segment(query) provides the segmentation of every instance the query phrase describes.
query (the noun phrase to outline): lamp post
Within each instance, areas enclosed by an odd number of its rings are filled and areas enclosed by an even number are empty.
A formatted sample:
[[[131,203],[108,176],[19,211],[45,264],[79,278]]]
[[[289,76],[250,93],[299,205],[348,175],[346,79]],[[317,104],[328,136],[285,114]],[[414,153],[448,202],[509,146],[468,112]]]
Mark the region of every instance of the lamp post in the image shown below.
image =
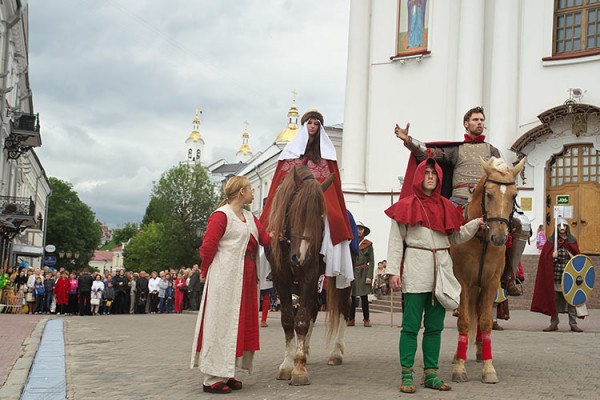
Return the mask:
[[[72,270],[73,268],[80,256],[80,254],[78,251],[64,250],[60,250],[58,253],[60,260],[64,259],[67,266],[69,266],[68,270]]]

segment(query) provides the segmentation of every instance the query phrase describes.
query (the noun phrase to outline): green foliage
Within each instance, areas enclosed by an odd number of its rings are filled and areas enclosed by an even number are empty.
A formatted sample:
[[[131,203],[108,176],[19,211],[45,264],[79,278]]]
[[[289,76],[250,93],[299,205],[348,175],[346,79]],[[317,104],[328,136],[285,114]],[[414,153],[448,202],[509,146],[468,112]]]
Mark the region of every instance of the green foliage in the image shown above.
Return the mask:
[[[142,231],[134,237],[124,251],[125,267],[130,270],[158,270],[166,268],[178,268],[184,266],[190,266],[199,262],[198,248],[201,242],[200,237],[206,228],[208,218],[215,208],[219,198],[215,193],[214,186],[204,167],[197,165],[192,167],[184,166],[174,167],[164,173],[155,185],[143,220]]]
[[[73,189],[71,184],[54,177],[49,177],[52,193],[48,201],[48,209],[46,243],[56,245],[57,252],[64,251],[79,252],[79,258],[72,260],[61,259],[57,257],[57,268],[64,267],[71,269],[79,269],[88,264],[101,241],[101,223],[96,220],[95,214],[87,204],[83,203]]]
[[[123,243],[125,243],[137,234],[139,230],[138,224],[133,222],[127,222],[123,228],[119,228],[114,230],[112,242],[113,240],[119,247]]]

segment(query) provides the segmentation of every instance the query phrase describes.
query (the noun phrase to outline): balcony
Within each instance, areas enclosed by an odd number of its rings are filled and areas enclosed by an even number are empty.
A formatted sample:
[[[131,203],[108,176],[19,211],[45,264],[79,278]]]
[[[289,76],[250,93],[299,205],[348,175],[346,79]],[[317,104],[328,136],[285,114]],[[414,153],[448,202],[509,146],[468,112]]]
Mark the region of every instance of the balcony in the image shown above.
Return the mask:
[[[39,119],[39,114],[33,114],[15,113],[10,122],[10,133],[5,142],[5,149],[7,150],[9,159],[17,159],[23,154],[28,151],[33,147],[37,147],[41,146],[41,141]]]
[[[0,196],[0,235],[11,239],[17,234],[28,228],[36,228],[35,213],[35,205],[32,198],[7,196]]]

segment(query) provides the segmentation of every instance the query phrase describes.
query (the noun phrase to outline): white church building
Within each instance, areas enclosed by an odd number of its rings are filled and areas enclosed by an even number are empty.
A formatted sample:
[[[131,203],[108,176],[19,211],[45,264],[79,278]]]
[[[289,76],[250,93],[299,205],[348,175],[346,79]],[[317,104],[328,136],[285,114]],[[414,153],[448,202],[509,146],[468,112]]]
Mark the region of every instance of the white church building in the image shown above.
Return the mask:
[[[342,180],[347,206],[356,218],[370,227],[377,260],[385,257],[390,221],[383,212],[398,196],[410,152],[394,134],[395,123],[404,126],[410,121],[410,135],[422,141],[462,141],[464,130],[462,124],[464,112],[475,106],[483,105],[486,115],[486,140],[498,148],[508,163],[527,156],[524,173],[519,180],[519,204],[531,220],[534,232],[542,224],[549,235],[553,228],[553,208],[559,201],[583,252],[600,254],[600,0],[351,0],[350,13],[347,78],[342,156]],[[535,253],[535,240],[525,251]]]

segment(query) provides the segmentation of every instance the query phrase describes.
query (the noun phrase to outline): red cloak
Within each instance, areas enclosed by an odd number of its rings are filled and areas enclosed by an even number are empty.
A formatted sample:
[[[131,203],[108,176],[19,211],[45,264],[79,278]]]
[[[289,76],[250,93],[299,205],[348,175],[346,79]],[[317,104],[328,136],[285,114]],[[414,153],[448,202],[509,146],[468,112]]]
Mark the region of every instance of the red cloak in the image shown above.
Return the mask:
[[[334,245],[338,244],[344,240],[352,240],[353,236],[348,217],[342,190],[339,170],[336,162],[331,160],[325,160],[331,174],[334,174],[334,179],[332,184],[324,193],[325,197],[327,213],[332,241]],[[269,225],[269,216],[273,199],[277,190],[282,182],[289,172],[289,169],[283,167],[292,160],[280,160],[277,165],[262,214],[261,213],[260,222],[267,229]],[[316,176],[317,180],[322,183],[326,177],[320,176]]]
[[[556,317],[557,313],[554,295],[554,263],[552,255],[554,248],[554,242],[549,240],[543,246],[539,259],[534,291],[530,311],[537,312]],[[580,253],[576,239],[570,242],[566,241],[562,242],[559,239],[558,247],[564,246],[567,251],[573,255]]]

